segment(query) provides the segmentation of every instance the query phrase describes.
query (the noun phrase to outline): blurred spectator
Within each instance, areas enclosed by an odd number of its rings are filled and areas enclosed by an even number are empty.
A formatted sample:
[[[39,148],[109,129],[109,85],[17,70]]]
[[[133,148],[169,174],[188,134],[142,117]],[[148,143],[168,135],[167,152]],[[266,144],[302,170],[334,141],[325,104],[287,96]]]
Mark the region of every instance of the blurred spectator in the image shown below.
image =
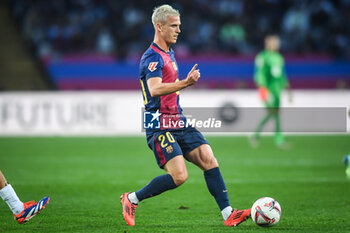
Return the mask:
[[[114,41],[112,36],[108,28],[104,27],[100,29],[97,36],[96,47],[97,52],[107,54],[113,53],[114,51],[115,46],[114,45]]]
[[[261,42],[266,34],[273,32],[281,35],[283,40],[283,51],[291,53],[327,53],[340,58],[349,58],[350,46],[350,30],[348,26],[350,22],[350,0],[322,0],[318,1],[306,0],[260,0],[256,1],[238,0],[195,0],[191,1],[183,0],[171,0],[167,2],[179,9],[181,14],[182,24],[178,47],[183,54],[206,52],[238,54],[245,53],[255,53],[260,50],[262,46]],[[44,56],[74,52],[114,53],[120,59],[137,56],[144,51],[153,39],[153,28],[151,22],[151,14],[154,7],[163,3],[150,0],[139,1],[135,0],[63,0],[57,1],[35,0],[11,0],[12,13],[20,26],[23,33],[36,49],[38,56]]]
[[[304,48],[303,43],[305,41],[309,27],[309,14],[308,9],[305,2],[293,6],[288,10],[284,16],[283,21],[283,26],[282,30],[285,36],[284,40],[289,42],[284,44],[286,46],[283,48],[293,51],[303,51]]]

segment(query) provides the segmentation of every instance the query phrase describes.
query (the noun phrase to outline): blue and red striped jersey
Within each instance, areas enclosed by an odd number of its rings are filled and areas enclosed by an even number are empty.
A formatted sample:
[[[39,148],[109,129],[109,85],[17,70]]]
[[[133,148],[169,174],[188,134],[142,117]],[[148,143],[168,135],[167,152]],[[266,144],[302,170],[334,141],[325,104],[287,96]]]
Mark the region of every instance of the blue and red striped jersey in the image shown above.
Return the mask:
[[[179,81],[178,76],[178,68],[174,52],[171,48],[169,52],[166,52],[153,42],[150,47],[146,51],[143,55],[140,62],[140,78],[145,108],[145,110],[151,112],[155,112],[158,110],[161,114],[160,118],[161,122],[164,122],[163,119],[168,116],[172,115],[172,120],[175,120],[174,115],[179,121],[178,117],[183,118],[182,114],[182,110],[179,103],[179,92],[172,93],[167,95],[156,97],[152,97],[150,94],[149,89],[147,84],[147,80],[151,78],[158,77],[162,78],[162,83],[173,83]],[[149,134],[149,129],[145,131]],[[162,124],[160,129],[163,129]],[[177,127],[170,127],[173,128],[179,128]]]

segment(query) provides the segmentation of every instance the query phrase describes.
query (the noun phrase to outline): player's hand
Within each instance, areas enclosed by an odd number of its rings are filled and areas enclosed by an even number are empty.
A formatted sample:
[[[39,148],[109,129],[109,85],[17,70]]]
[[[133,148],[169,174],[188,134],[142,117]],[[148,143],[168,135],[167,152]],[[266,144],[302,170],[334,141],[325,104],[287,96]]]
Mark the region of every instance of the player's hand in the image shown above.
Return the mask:
[[[191,70],[188,74],[186,79],[185,80],[187,84],[187,86],[190,86],[196,83],[200,77],[200,74],[199,69],[195,69],[198,67],[198,64],[195,64]]]
[[[265,87],[259,87],[258,91],[259,93],[260,98],[264,101],[268,101],[267,100],[269,96],[269,92],[267,88]]]

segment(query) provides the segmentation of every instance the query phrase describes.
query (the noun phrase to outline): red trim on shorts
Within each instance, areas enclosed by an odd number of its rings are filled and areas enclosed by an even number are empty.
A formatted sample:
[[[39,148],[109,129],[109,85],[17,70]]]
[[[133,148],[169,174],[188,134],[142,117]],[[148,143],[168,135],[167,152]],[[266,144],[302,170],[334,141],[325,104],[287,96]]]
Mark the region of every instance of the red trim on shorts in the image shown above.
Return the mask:
[[[157,140],[155,136],[154,139],[155,143],[158,156],[160,160],[161,166],[163,166],[166,162],[166,160],[163,152],[162,151],[158,141]]]

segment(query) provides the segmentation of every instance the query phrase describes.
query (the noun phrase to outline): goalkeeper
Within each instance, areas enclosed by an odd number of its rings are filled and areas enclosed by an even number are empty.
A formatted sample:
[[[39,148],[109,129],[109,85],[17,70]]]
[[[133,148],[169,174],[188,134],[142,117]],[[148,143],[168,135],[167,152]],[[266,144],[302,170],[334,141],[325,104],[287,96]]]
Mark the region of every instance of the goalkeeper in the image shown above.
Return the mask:
[[[291,101],[290,85],[286,76],[283,56],[279,53],[280,45],[280,40],[278,35],[273,34],[267,36],[265,39],[265,49],[256,56],[255,61],[255,67],[254,80],[259,92],[259,95],[263,102],[267,110],[267,114],[261,121],[256,129],[251,141],[253,146],[257,144],[260,137],[260,133],[264,125],[272,118],[275,122],[275,132],[274,141],[277,146],[282,147],[286,145],[284,137],[281,131],[279,112],[281,94],[284,88],[288,88],[289,100]]]

